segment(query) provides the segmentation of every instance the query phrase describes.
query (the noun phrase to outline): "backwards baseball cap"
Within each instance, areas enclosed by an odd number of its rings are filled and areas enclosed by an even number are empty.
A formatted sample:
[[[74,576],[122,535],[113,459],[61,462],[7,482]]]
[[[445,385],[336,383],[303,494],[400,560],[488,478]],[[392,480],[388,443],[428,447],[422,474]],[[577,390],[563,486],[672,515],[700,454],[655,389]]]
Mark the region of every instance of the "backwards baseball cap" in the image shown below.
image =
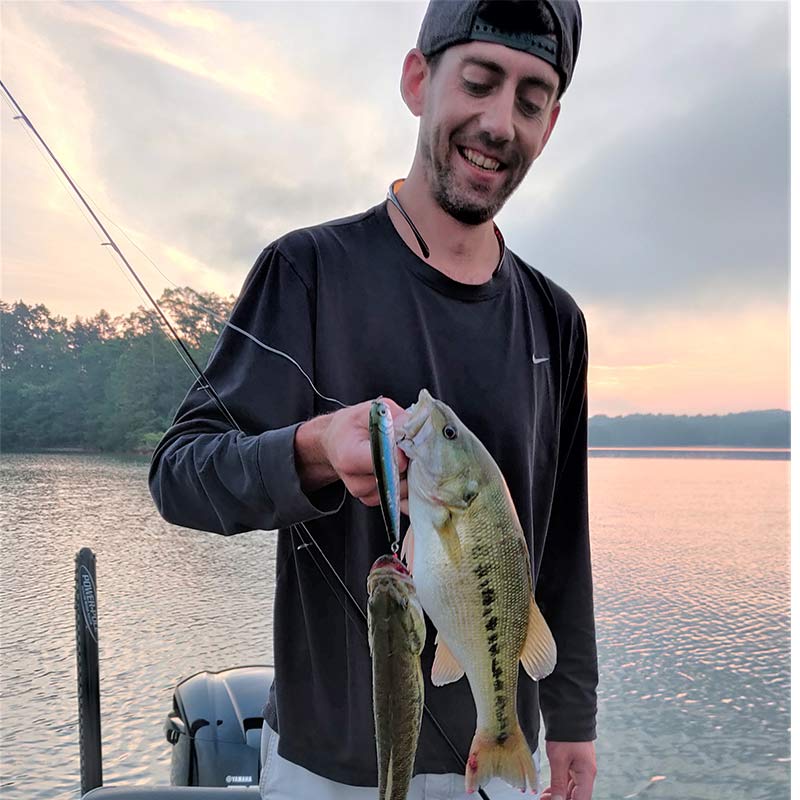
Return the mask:
[[[559,96],[565,91],[570,82],[579,50],[582,22],[581,12],[577,0],[541,0],[551,13],[555,24],[555,40],[545,33],[537,10],[537,0],[430,0],[419,34],[417,46],[426,58],[436,54],[453,45],[473,41],[483,41],[500,44],[535,55],[553,66],[560,78]]]

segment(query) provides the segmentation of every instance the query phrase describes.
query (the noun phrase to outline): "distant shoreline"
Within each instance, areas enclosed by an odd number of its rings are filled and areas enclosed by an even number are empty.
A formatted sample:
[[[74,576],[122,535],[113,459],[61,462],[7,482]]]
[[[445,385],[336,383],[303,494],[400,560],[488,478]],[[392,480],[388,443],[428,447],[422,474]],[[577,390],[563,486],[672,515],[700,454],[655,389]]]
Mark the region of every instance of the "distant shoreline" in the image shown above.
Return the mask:
[[[37,449],[0,449],[0,457],[7,455],[76,455],[99,456],[122,457],[137,457],[150,458],[153,451],[137,450],[119,451],[92,449],[76,448],[39,448]]]
[[[652,446],[619,447],[607,446],[599,447],[589,446],[588,453],[590,458],[676,458],[739,460],[758,460],[791,461],[791,450],[786,448],[747,447],[725,446]]]
[[[741,460],[791,461],[791,450],[787,448],[743,447],[725,445],[699,446],[604,446],[600,447],[592,446],[588,448],[588,458],[672,458]],[[153,453],[140,451],[107,451],[70,448],[48,448],[33,450],[0,450],[0,458],[7,455],[53,455],[76,456],[100,456],[122,458],[150,458]]]
[[[790,445],[791,414],[788,410],[774,409],[717,415],[631,414],[620,417],[610,417],[600,414],[588,419],[588,442],[590,448],[628,449],[633,448],[680,450],[685,449],[702,450],[707,448],[746,451],[789,449]]]

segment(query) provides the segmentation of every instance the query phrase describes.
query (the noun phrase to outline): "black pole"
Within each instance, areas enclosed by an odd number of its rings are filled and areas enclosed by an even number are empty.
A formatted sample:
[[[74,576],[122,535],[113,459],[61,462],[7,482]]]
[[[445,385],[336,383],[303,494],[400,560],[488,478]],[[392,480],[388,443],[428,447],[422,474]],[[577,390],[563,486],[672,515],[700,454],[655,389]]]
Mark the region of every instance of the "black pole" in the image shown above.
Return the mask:
[[[102,785],[102,763],[99,676],[97,599],[95,569],[95,556],[91,549],[83,548],[76,554],[75,586],[76,638],[81,785],[82,794]]]

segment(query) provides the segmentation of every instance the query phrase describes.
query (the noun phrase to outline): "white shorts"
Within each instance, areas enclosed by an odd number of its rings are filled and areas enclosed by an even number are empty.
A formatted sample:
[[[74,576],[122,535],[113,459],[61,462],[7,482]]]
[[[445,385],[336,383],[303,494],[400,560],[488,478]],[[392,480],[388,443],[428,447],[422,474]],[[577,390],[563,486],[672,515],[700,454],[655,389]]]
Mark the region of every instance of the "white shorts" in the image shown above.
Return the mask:
[[[262,800],[377,800],[377,788],[346,785],[329,780],[283,758],[277,752],[279,736],[265,723],[262,730],[260,789]],[[418,774],[412,779],[407,796],[408,800],[477,800],[478,794],[467,795],[464,790],[464,776],[460,774]],[[491,800],[517,800],[521,797],[537,800],[542,787],[537,787],[537,793],[522,795],[519,789],[513,788],[499,778],[494,778],[483,789]],[[533,753],[533,760],[538,774],[540,769],[540,755],[538,750]]]

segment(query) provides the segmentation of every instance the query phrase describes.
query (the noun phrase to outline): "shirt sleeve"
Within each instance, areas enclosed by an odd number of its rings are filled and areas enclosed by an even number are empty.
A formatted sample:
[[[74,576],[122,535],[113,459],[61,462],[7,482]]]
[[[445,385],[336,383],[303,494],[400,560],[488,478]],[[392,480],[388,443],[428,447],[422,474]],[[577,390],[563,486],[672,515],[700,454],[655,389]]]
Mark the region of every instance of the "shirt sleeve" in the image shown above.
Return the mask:
[[[204,374],[228,411],[227,415],[197,383],[191,388],[153,456],[149,477],[150,492],[160,513],[167,521],[187,527],[226,534],[256,529],[275,529],[335,512],[343,500],[344,488],[340,481],[310,495],[303,493],[295,464],[294,435],[300,424],[315,414],[313,390],[296,366],[281,356],[267,351],[240,333],[226,326],[218,339]],[[280,252],[275,244],[263,251],[250,272],[229,321],[271,347],[291,355],[313,380],[314,344],[314,314],[313,287]],[[227,418],[230,414],[239,429]]]
[[[587,432],[587,375],[588,353],[585,320],[579,311],[571,343],[561,421],[558,468],[554,497],[536,593],[538,603],[553,633],[557,647],[557,664],[552,674],[539,683],[540,704],[545,724],[546,739],[554,741],[590,741],[596,738],[597,685],[598,675],[588,517]]]

